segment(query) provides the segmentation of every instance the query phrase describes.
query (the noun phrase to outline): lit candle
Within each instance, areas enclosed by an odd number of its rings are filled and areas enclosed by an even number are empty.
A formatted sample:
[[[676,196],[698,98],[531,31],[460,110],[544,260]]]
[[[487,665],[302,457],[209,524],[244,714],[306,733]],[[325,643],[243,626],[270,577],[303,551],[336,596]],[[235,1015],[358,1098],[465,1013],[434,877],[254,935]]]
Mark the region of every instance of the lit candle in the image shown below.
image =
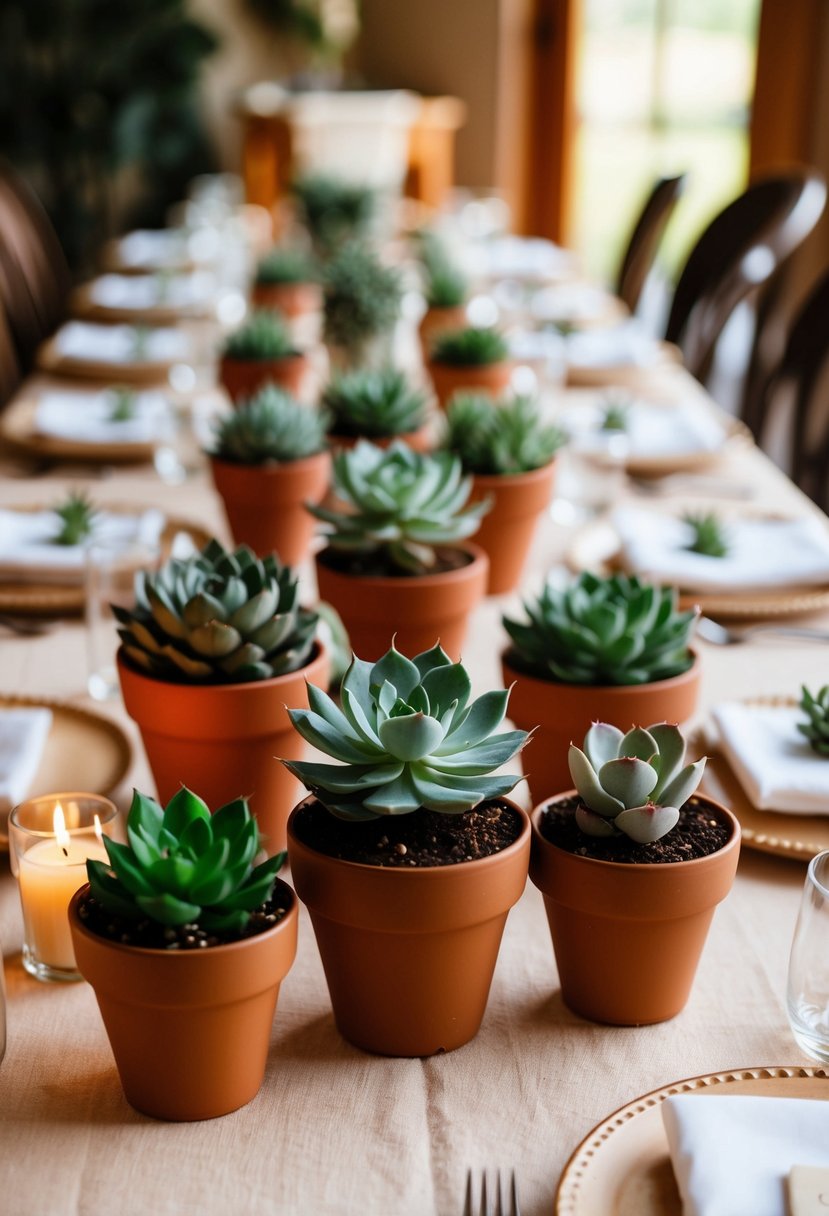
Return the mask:
[[[30,951],[39,962],[59,971],[75,971],[76,965],[67,914],[69,902],[76,891],[87,881],[86,862],[88,858],[108,860],[102,841],[100,822],[96,814],[94,829],[82,834],[67,832],[62,806],[59,802],[55,805],[53,819],[54,837],[38,841],[19,856],[19,884],[24,923],[25,940]]]

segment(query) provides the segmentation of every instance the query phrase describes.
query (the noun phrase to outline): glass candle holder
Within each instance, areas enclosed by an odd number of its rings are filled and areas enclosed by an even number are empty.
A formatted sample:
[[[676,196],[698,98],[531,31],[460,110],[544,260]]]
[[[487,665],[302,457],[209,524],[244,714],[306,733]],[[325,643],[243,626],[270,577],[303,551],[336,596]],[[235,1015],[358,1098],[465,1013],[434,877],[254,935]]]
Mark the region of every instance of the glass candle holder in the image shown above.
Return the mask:
[[[787,989],[787,1013],[794,1038],[803,1051],[812,1058],[825,1064],[829,1063],[829,851],[824,851],[813,858],[809,865],[790,956]]]
[[[86,862],[89,858],[108,861],[102,837],[113,835],[118,812],[114,804],[104,797],[88,793],[68,792],[40,796],[21,803],[12,810],[9,821],[10,856],[12,871],[18,881],[24,924],[23,965],[30,974],[42,981],[82,979],[76,965],[67,913],[70,898],[87,881]]]

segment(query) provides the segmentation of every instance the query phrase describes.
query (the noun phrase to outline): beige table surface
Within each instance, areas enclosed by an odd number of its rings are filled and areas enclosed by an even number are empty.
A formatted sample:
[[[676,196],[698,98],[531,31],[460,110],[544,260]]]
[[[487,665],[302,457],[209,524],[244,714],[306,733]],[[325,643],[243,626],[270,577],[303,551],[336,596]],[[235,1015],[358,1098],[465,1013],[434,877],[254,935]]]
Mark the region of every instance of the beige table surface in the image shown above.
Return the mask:
[[[650,1089],[694,1074],[749,1066],[806,1064],[788,1030],[783,1003],[787,956],[804,875],[803,864],[745,851],[732,896],[717,911],[690,1002],[683,1014],[663,1025],[638,1029],[605,1028],[582,1021],[562,1006],[541,897],[530,884],[508,921],[485,1021],[476,1041],[449,1055],[421,1060],[392,1060],[366,1055],[346,1044],[336,1033],[311,926],[302,913],[297,961],[282,988],[264,1086],[251,1105],[227,1117],[201,1124],[163,1124],[138,1115],[125,1103],[92,991],[86,984],[44,985],[29,977],[20,966],[21,920],[16,888],[8,872],[0,876],[0,928],[8,993],[8,1051],[0,1069],[0,1210],[12,1216],[159,1216],[352,1214],[359,1216],[460,1216],[466,1167],[515,1167],[525,1216],[550,1214],[560,1170],[575,1145],[604,1115]],[[800,681],[827,682],[829,650],[813,644],[768,641],[725,650],[703,645],[705,706],[726,696],[797,691]],[[0,690],[64,697],[87,706],[83,626],[69,621],[44,637],[24,641],[0,631]],[[149,469],[132,469],[88,482],[97,501],[159,504],[172,514],[224,529],[220,505],[201,474],[178,487],[162,486]],[[484,603],[473,620],[466,654],[479,689],[498,683],[498,654],[504,642],[499,613],[519,603],[515,595]],[[810,510],[790,484],[758,452],[746,447],[732,455],[719,471],[754,486],[760,504]],[[65,479],[56,474],[24,481],[9,462],[0,485],[1,503],[53,501]],[[525,587],[533,589],[566,549],[569,534],[547,519],[533,552]],[[137,746],[129,782],[151,789],[144,755],[119,702],[103,708],[121,723]],[[683,372],[671,368],[669,388],[676,393],[694,391]]]

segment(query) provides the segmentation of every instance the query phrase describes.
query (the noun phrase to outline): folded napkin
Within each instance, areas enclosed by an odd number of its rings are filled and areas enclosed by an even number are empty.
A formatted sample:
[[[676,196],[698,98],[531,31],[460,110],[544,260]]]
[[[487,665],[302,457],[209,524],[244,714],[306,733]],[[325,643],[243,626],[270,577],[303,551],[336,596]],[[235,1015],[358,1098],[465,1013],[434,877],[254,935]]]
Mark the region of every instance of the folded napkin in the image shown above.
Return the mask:
[[[188,244],[186,232],[182,229],[161,229],[159,230],[136,230],[122,237],[118,246],[120,259],[123,264],[134,269],[152,269],[158,267],[173,267],[183,265],[188,259]]]
[[[0,510],[0,580],[30,579],[39,583],[82,584],[84,579],[86,556],[86,545],[62,545],[52,542],[61,525],[57,516],[52,510],[30,511]],[[91,540],[112,544],[123,543],[125,548],[134,543],[156,545],[164,525],[164,516],[157,510],[151,509],[135,515],[109,513],[103,510],[96,516]]]
[[[655,361],[659,352],[658,343],[633,319],[617,325],[581,331],[567,336],[567,361],[573,368],[602,369],[618,367],[647,367]]]
[[[131,418],[119,420],[111,417],[117,398],[113,389],[96,392],[73,392],[69,391],[45,392],[38,398],[35,413],[35,430],[40,434],[77,442],[108,444],[150,444],[162,437],[168,413],[167,401],[161,393],[149,391],[135,392],[131,398],[133,414]]]
[[[807,739],[797,730],[797,723],[807,719],[799,707],[728,701],[714,708],[712,714],[719,731],[721,749],[753,805],[757,808],[799,814],[829,814],[829,758],[820,756],[812,750]]]
[[[105,274],[94,280],[89,286],[89,296],[94,303],[104,308],[146,310],[162,307],[184,310],[204,307],[210,302],[212,281],[210,276],[201,272],[171,276],[160,275],[135,275]]]
[[[726,440],[727,432],[721,421],[710,411],[696,402],[680,402],[675,405],[661,405],[635,400],[626,405],[627,425],[623,433],[627,442],[629,457],[641,459],[659,459],[717,452]],[[600,405],[580,406],[566,414],[564,420],[566,427],[578,436],[582,450],[589,450],[592,442],[601,450],[607,433],[600,430],[605,408]]]
[[[55,337],[57,351],[61,357],[102,363],[125,364],[149,362],[173,362],[188,355],[188,343],[184,333],[171,327],[157,327],[141,331],[129,325],[107,325],[73,321],[62,326]]]
[[[788,1172],[794,1164],[816,1166],[829,1165],[829,1102],[809,1099],[758,1097],[706,1093],[670,1096],[662,1104],[662,1113],[676,1179],[683,1202],[683,1216],[787,1216],[786,1192]]]
[[[10,810],[27,796],[30,786],[39,766],[52,721],[52,712],[45,708],[21,708],[0,709],[0,835],[6,836],[6,823]]]
[[[789,519],[734,517],[724,521],[730,548],[724,557],[718,558],[690,552],[685,546],[693,540],[692,528],[679,517],[633,506],[622,506],[613,513],[612,522],[619,537],[623,564],[629,571],[663,583],[675,584],[689,591],[699,593],[729,591],[748,593],[829,584],[829,530],[820,519],[810,516]]]

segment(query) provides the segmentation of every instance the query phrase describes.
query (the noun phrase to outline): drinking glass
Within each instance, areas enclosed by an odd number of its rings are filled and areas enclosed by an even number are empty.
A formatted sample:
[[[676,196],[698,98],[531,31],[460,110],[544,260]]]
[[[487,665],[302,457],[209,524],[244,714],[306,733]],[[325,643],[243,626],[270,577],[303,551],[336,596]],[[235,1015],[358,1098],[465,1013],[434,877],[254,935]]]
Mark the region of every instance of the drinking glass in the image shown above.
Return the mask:
[[[134,577],[139,569],[151,570],[157,568],[161,554],[161,541],[154,536],[144,538],[138,537],[126,544],[121,540],[101,538],[91,540],[86,550],[86,615],[87,685],[90,695],[97,700],[105,701],[117,697],[119,687],[115,657],[119,642],[116,623],[111,606],[132,607],[134,600]]]
[[[787,1011],[792,1032],[797,1043],[807,1055],[825,1064],[829,1063],[829,849],[815,856],[809,864],[790,956],[787,989]]]

